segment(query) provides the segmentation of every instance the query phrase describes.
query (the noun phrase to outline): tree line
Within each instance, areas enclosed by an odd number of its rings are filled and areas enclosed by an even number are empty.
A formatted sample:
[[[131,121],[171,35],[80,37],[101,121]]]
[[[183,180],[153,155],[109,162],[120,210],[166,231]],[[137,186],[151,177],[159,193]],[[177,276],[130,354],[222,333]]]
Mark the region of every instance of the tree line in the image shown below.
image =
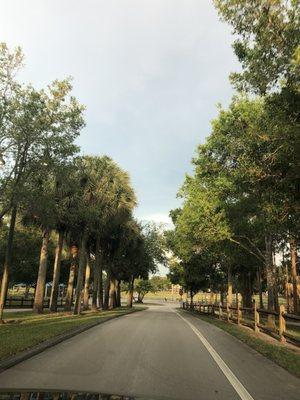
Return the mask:
[[[154,272],[158,262],[163,262],[160,229],[151,223],[143,224],[134,219],[133,212],[137,202],[128,173],[123,170],[108,156],[81,156],[76,141],[84,125],[84,108],[72,94],[71,79],[55,81],[39,91],[31,85],[21,84],[15,76],[23,65],[23,55],[21,49],[10,50],[4,42],[0,46],[0,227],[2,272],[0,302],[0,321],[3,322],[3,310],[10,282],[16,282],[18,276],[28,280],[35,276],[34,312],[42,313],[46,281],[50,274],[52,283],[50,302],[50,311],[56,311],[62,264],[67,285],[64,308],[76,314],[89,307],[89,298],[92,290],[92,310],[120,307],[120,281],[126,282],[128,293],[128,305],[132,306],[133,287],[135,279],[148,277],[148,272]],[[53,263],[53,269],[49,270],[49,262]]]
[[[264,307],[262,291],[268,292],[268,310],[278,310],[278,296],[288,285],[292,286],[292,298],[291,311],[299,314],[299,272],[298,255],[300,211],[300,93],[299,89],[300,55],[300,14],[299,1],[274,1],[214,0],[215,5],[222,20],[230,24],[234,35],[233,49],[241,65],[241,72],[231,74],[230,79],[236,92],[228,108],[219,107],[218,115],[212,122],[211,131],[204,144],[199,145],[192,161],[194,172],[187,177],[178,194],[183,201],[181,207],[170,212],[175,229],[166,233],[169,248],[174,252],[170,265],[170,278],[175,283],[180,283],[190,292],[191,300],[197,291],[210,289],[221,294],[222,301],[232,302],[233,287],[242,294],[244,306],[251,307],[253,293],[259,293],[260,307]]]

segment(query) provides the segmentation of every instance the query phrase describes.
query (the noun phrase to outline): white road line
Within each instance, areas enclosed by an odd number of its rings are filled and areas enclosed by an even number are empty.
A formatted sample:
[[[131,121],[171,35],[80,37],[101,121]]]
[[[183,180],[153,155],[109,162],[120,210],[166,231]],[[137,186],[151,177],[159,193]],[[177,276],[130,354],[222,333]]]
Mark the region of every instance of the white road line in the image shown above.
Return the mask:
[[[185,322],[186,322],[197,336],[202,343],[206,348],[212,357],[235,390],[239,396],[243,400],[254,400],[253,398],[243,385],[238,379],[232,371],[223,360],[198,329],[196,329],[194,325],[176,311],[170,308],[173,311]]]

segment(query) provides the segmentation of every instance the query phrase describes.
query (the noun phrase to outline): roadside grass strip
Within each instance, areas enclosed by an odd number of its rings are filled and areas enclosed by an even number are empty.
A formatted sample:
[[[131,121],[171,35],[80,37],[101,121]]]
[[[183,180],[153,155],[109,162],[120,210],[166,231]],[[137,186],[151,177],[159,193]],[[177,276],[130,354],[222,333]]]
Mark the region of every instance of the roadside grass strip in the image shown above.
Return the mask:
[[[31,312],[6,312],[4,317],[7,323],[0,325],[0,361],[28,349],[56,336],[66,333],[80,327],[94,323],[104,321],[121,315],[125,315],[133,312],[145,309],[141,307],[132,309],[123,307],[108,311],[91,311],[85,312],[79,315],[74,315],[70,313],[63,312],[53,313],[47,313],[38,315]]]

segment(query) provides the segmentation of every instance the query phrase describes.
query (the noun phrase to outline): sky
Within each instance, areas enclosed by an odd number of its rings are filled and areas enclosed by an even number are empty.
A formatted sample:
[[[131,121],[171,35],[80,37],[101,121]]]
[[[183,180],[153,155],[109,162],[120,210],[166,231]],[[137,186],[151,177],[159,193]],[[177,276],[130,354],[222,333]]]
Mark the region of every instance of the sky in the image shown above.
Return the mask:
[[[180,204],[175,195],[184,180],[185,174],[192,171],[191,160],[198,144],[203,143],[210,130],[210,122],[217,114],[216,104],[228,105],[233,92],[228,79],[228,74],[238,68],[231,45],[232,39],[229,27],[220,21],[214,8],[212,0],[0,0],[0,42],[6,42],[10,47],[21,46],[25,55],[25,67],[20,74],[20,81],[30,82],[39,89],[53,80],[73,76],[74,95],[86,106],[85,117],[86,125],[78,141],[84,154],[107,155],[111,157],[129,172],[139,203],[135,215],[140,219],[169,223],[169,210]]]

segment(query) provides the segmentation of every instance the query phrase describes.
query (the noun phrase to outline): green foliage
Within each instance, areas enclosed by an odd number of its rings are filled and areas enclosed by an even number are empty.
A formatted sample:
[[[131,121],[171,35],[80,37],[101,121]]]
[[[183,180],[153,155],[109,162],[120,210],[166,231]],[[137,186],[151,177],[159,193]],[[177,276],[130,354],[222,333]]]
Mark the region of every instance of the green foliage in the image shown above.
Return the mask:
[[[145,295],[150,292],[155,292],[155,288],[151,281],[147,279],[148,280],[138,279],[140,280],[136,280],[134,288],[135,291],[137,292],[138,296],[137,302],[142,303]]]
[[[299,119],[298,95],[289,91],[271,95],[267,98],[250,99],[244,96],[234,98],[228,110],[220,109],[219,115],[212,123],[212,132],[205,144],[199,146],[197,154],[193,161],[195,168],[194,177],[187,177],[179,195],[184,199],[182,209],[173,213],[175,230],[166,234],[170,250],[181,260],[183,274],[180,279],[187,288],[194,281],[196,287],[205,287],[205,276],[209,275],[210,286],[221,287],[215,283],[219,280],[211,274],[217,269],[224,274],[229,264],[239,279],[239,290],[243,291],[247,285],[246,278],[254,281],[257,267],[263,264],[266,268],[269,261],[265,252],[265,236],[271,233],[273,246],[277,246],[291,234],[297,236],[299,232],[299,208],[298,189],[300,161],[298,156],[300,143],[299,130]],[[203,285],[198,274],[203,274]],[[198,270],[194,265],[198,258]]]
[[[283,84],[295,91],[299,89],[299,59],[300,37],[300,13],[299,0],[288,0],[265,1],[257,0],[252,1],[242,0],[213,0],[222,18],[231,25],[236,38],[233,45],[234,50],[242,66],[243,72],[231,74],[231,78],[238,89],[249,89],[259,94],[264,94]]]
[[[20,280],[30,283],[36,279],[39,254],[40,230],[52,231],[49,248],[49,262],[53,262],[53,244],[57,239],[56,232],[63,232],[66,244],[80,248],[80,274],[83,275],[85,252],[97,257],[97,267],[105,270],[107,277],[130,282],[137,278],[148,278],[148,274],[156,271],[157,265],[165,262],[163,237],[158,226],[148,224],[143,226],[133,219],[133,210],[136,205],[136,197],[127,172],[122,169],[108,156],[78,156],[78,150],[75,141],[81,129],[84,125],[83,114],[84,109],[71,94],[72,88],[70,79],[55,81],[42,90],[20,84],[15,77],[16,73],[22,66],[23,56],[20,49],[10,51],[5,44],[0,44],[0,51],[0,206],[0,220],[4,222],[1,233],[2,242],[6,242],[8,218],[12,209],[17,209],[18,219],[13,246],[13,257],[11,265],[6,264],[6,270],[10,275],[11,283]],[[62,261],[62,273],[59,279],[66,280],[66,272],[70,262],[64,255]],[[42,267],[43,276],[40,282],[39,293],[43,293],[44,280],[49,279],[49,270],[46,278],[45,262]],[[0,259],[4,263],[5,251],[11,247],[3,245],[1,249]],[[45,261],[47,252],[44,248],[43,256]],[[0,304],[4,304],[4,296],[2,295]]]
[[[194,176],[187,176],[179,194],[183,201],[181,208],[170,212],[175,229],[166,233],[166,242],[173,255],[170,262],[170,278],[172,282],[181,284],[192,292],[207,287],[224,292],[225,278],[229,270],[233,273],[235,286],[251,299],[251,289],[257,273],[264,269],[270,294],[276,288],[277,274],[273,264],[274,251],[285,245],[289,237],[299,238],[300,200],[299,196],[300,146],[299,50],[300,42],[300,15],[299,1],[274,1],[214,0],[215,4],[222,18],[231,24],[235,37],[234,50],[242,66],[242,71],[231,75],[232,82],[242,94],[235,96],[227,109],[219,108],[219,114],[212,124],[212,131],[205,143],[199,146],[194,161]],[[249,97],[245,95],[245,90],[259,95],[259,97]]]
[[[169,279],[170,278],[158,276],[152,276],[150,279],[150,281],[153,286],[155,292],[160,291],[166,291],[170,289],[171,287],[171,283]]]

